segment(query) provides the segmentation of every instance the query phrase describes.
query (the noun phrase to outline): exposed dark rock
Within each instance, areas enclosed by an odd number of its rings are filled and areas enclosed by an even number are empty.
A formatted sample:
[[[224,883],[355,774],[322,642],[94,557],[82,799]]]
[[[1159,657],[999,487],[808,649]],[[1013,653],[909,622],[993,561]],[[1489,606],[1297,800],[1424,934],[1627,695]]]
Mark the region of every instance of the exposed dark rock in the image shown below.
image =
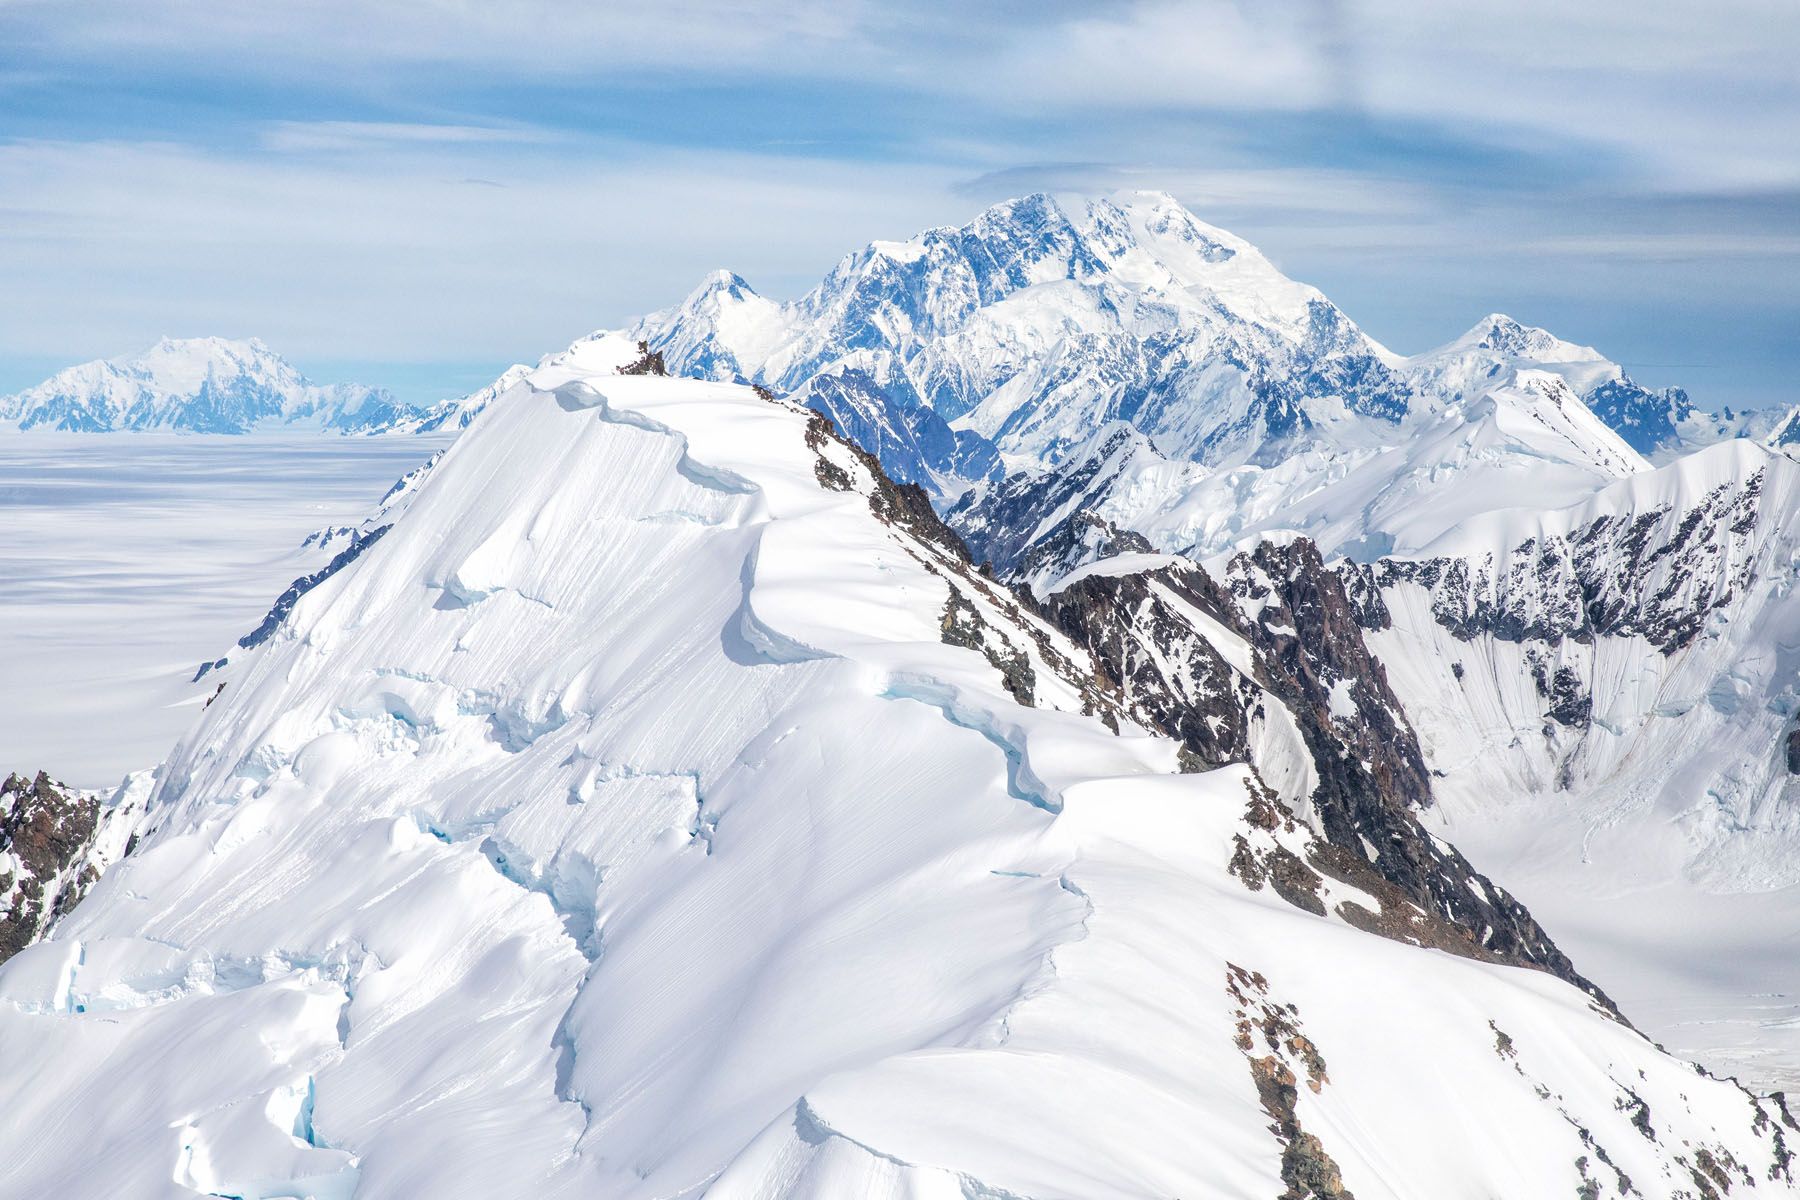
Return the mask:
[[[1092,657],[1096,682],[1112,693],[1132,719],[1175,737],[1196,761],[1208,767],[1249,760],[1249,723],[1265,701],[1258,687],[1233,670],[1178,606],[1188,604],[1232,627],[1231,602],[1201,568],[1183,564],[1155,571],[1124,575],[1091,575],[1044,599],[1039,608],[1054,625]]]
[[[1012,578],[1032,585],[1051,582],[1086,564],[1127,553],[1152,553],[1154,548],[1141,534],[1120,528],[1110,521],[1086,510],[1076,510],[1065,517],[1050,531],[1034,541],[1012,573]]]
[[[1211,765],[1250,760],[1249,724],[1270,695],[1296,717],[1319,780],[1310,802],[1326,835],[1310,865],[1385,899],[1380,915],[1356,909],[1344,918],[1386,936],[1476,957],[1542,968],[1563,977],[1613,1007],[1601,991],[1581,976],[1526,909],[1421,826],[1417,812],[1431,803],[1431,781],[1416,736],[1363,636],[1369,593],[1357,604],[1342,572],[1326,568],[1313,543],[1299,538],[1283,547],[1268,543],[1228,563],[1223,584],[1193,563],[1126,575],[1091,574],[1041,601],[1042,612],[1094,658],[1096,680],[1115,695],[1129,716],[1178,740],[1192,760]],[[1231,669],[1184,610],[1196,611],[1246,640],[1256,653],[1254,682]],[[1278,854],[1254,873],[1299,906],[1314,909],[1291,864]],[[1572,699],[1564,712],[1577,716]]]
[[[98,872],[84,863],[97,831],[100,804],[52,781],[41,771],[32,779],[13,773],[0,784],[0,962],[39,939],[52,921],[74,907],[98,877]]]
[[[1227,993],[1235,1003],[1236,1045],[1246,1056],[1261,1105],[1271,1119],[1270,1130],[1282,1144],[1281,1175],[1285,1188],[1276,1200],[1354,1200],[1353,1194],[1344,1187],[1338,1167],[1317,1137],[1303,1129],[1297,1114],[1299,1076],[1294,1067],[1305,1072],[1307,1088],[1318,1095],[1329,1082],[1325,1060],[1301,1029],[1298,1011],[1293,1005],[1280,1006],[1269,998],[1267,981],[1261,974],[1227,963]],[[1259,1042],[1266,1053],[1256,1054]]]
[[[1553,647],[1566,639],[1586,644],[1598,636],[1641,636],[1668,655],[1685,648],[1701,633],[1712,613],[1725,606],[1750,583],[1750,556],[1742,551],[1756,524],[1764,475],[1760,471],[1741,484],[1722,484],[1677,518],[1670,509],[1600,517],[1567,535],[1528,539],[1510,550],[1498,566],[1489,558],[1476,562],[1463,558],[1385,559],[1374,565],[1346,565],[1350,590],[1359,597],[1358,614],[1366,628],[1385,628],[1389,621],[1372,606],[1378,593],[1404,582],[1418,585],[1431,593],[1431,610],[1438,623],[1461,641],[1486,634],[1503,641],[1536,642]]]
[[[1091,509],[1097,496],[1109,485],[1119,463],[1129,458],[1146,439],[1134,429],[1121,426],[1079,463],[1062,469],[1036,474],[1014,474],[999,481],[980,493],[972,491],[946,513],[946,519],[961,533],[975,555],[993,563],[998,572],[1010,578],[1035,545],[1038,526],[1047,514],[1064,510],[1072,512]],[[1068,535],[1047,531],[1052,538]]]
[[[1565,726],[1585,729],[1591,724],[1592,698],[1580,674],[1568,665],[1552,665],[1544,653],[1534,648],[1526,656],[1537,692],[1549,704],[1544,715],[1550,720]]]
[[[258,627],[238,641],[239,648],[252,649],[270,638],[290,613],[299,599],[351,563],[384,535],[391,526],[384,525],[364,533],[352,533],[350,545],[333,557],[329,563],[319,570],[296,580],[277,600]],[[207,672],[204,665],[195,677],[196,681]],[[220,660],[215,666],[221,665],[225,660]]]
[[[842,446],[868,470],[874,484],[869,503],[872,512],[885,523],[901,525],[917,538],[942,550],[963,562],[970,561],[969,550],[958,534],[940,519],[924,489],[915,484],[895,482],[888,477],[875,457],[841,435],[828,417],[811,411],[805,435],[807,445],[817,453],[827,469],[842,471],[820,453],[828,441]]]
[[[619,368],[617,373],[621,375],[645,375],[664,376],[668,374],[662,353],[651,348],[646,341],[641,340],[636,344],[641,356],[635,361]]]
[[[945,643],[975,650],[983,655],[1000,674],[1005,687],[1022,706],[1035,705],[1035,673],[1028,656],[992,631],[978,610],[955,584],[951,583],[942,621],[942,639]]]

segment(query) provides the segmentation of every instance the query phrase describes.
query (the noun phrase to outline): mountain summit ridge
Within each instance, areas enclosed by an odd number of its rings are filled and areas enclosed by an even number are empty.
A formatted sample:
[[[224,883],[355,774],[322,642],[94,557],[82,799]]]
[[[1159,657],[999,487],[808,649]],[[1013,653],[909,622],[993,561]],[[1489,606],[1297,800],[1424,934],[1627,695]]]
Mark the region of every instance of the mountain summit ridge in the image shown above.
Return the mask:
[[[1053,621],[972,564],[917,488],[896,484],[816,413],[744,386],[669,377],[633,339],[598,336],[553,357],[499,395],[392,508],[388,532],[287,607],[158,773],[140,839],[58,926],[0,967],[0,1157],[20,1192],[199,1196],[814,1197],[1518,1196],[1619,1193],[1676,1200],[1715,1175],[1793,1195],[1782,1106],[1668,1057],[1589,992],[1489,949],[1494,930],[1458,923],[1386,888],[1371,864],[1405,854],[1395,839],[1323,847],[1292,805],[1391,768],[1381,742],[1406,738],[1357,636],[1350,600],[1301,541],[1242,563],[1222,587],[1181,565],[1115,594],[1091,575]],[[1147,726],[1165,699],[1198,701],[1179,740]],[[1181,686],[1168,697],[1143,692],[1159,673]],[[1496,911],[1518,906],[1471,874]]]

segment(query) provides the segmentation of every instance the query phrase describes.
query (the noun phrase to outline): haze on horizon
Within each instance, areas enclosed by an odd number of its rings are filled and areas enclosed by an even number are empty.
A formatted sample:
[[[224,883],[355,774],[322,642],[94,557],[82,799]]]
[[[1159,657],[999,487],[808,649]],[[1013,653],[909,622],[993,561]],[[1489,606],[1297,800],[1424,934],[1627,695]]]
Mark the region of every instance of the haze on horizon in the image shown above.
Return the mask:
[[[1203,218],[1251,239],[1291,275],[1318,285],[1374,336],[1405,354],[1445,341],[1495,309],[1601,349],[1648,385],[1683,384],[1703,406],[1793,403],[1800,330],[1800,78],[1800,9],[1732,0],[1700,16],[1680,2],[1405,6],[1390,0],[1139,0],[1110,8],[1004,0],[971,15],[945,3],[683,1],[657,12],[591,11],[537,0],[483,8],[445,0],[157,6],[0,0],[0,275],[0,393],[23,387],[74,361],[137,352],[163,335],[260,336],[318,380],[360,379],[419,401],[467,390],[584,332],[675,301],[711,269],[729,266],[771,297],[796,296],[857,245],[966,220],[988,202],[1035,190],[1168,189]]]

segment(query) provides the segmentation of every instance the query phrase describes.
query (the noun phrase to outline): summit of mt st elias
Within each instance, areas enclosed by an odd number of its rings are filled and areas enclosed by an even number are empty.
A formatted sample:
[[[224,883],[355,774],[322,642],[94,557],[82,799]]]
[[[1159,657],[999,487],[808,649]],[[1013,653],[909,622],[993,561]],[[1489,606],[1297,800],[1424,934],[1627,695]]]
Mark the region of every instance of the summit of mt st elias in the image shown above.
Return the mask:
[[[657,1197],[1683,1197],[1793,1194],[1800,1125],[1777,1090],[1685,1063],[1631,1023],[1634,1008],[1445,821],[1485,806],[1561,804],[1603,857],[1657,840],[1658,866],[1694,883],[1781,887],[1794,821],[1788,776],[1792,463],[1749,437],[1678,455],[1612,425],[1595,392],[1630,381],[1596,354],[1496,317],[1441,352],[1398,357],[1246,244],[1155,194],[1076,202],[1034,196],[902,243],[872,243],[791,306],[720,273],[679,307],[523,367],[454,413],[462,433],[201,683],[212,698],[165,763],[107,800],[20,779],[3,794],[32,822],[66,811],[76,826],[8,851],[40,880],[98,875],[0,968],[0,1162],[18,1195]]]

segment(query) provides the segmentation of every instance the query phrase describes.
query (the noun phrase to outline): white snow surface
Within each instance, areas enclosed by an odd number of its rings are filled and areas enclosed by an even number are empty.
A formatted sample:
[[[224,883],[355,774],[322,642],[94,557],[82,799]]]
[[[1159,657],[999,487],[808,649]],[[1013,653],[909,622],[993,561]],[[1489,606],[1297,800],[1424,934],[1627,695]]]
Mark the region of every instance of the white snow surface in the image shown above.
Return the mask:
[[[1605,518],[1641,529],[1649,547],[1673,547],[1641,574],[1618,562],[1601,562],[1612,597],[1668,597],[1672,608],[1699,609],[1707,589],[1725,598],[1690,644],[1668,656],[1643,636],[1603,636],[1555,645],[1483,635],[1460,640],[1433,618],[1430,594],[1414,583],[1384,592],[1394,627],[1368,634],[1435,770],[1439,827],[1485,871],[1521,897],[1583,969],[1602,981],[1627,1012],[1672,1047],[1769,1088],[1800,1085],[1800,979],[1793,967],[1800,940],[1800,778],[1789,772],[1784,750],[1800,706],[1800,609],[1794,604],[1800,545],[1791,517],[1800,503],[1800,466],[1747,440],[1733,440],[1624,479],[1570,509],[1492,513],[1446,532],[1425,551],[1473,563],[1479,596],[1511,596],[1527,616],[1537,605],[1535,555]],[[1592,702],[1592,722],[1584,728],[1552,723],[1533,681],[1535,658],[1545,672],[1568,671]],[[1684,537],[1684,522],[1710,504],[1714,517]],[[1747,495],[1754,520],[1731,507]]]
[[[386,538],[301,600],[276,637],[244,661],[160,774],[145,839],[46,940],[0,968],[0,1162],[17,1196],[1268,1197],[1280,1193],[1280,1146],[1259,1104],[1226,990],[1228,963],[1259,973],[1330,1066],[1328,1083],[1297,1089],[1297,1114],[1359,1198],[1568,1196],[1597,1165],[1589,1137],[1647,1198],[1692,1189],[1671,1158],[1705,1147],[1758,1173],[1758,1195],[1787,1194],[1749,1096],[1667,1057],[1556,978],[1392,943],[1247,889],[1226,870],[1245,804],[1245,768],[1179,776],[1171,742],[1104,728],[1046,682],[1037,707],[1020,707],[982,656],[939,641],[948,587],[919,543],[873,516],[862,493],[821,489],[801,412],[731,385],[612,374],[635,348],[603,337],[546,362],[480,415],[424,480]],[[1633,1126],[1630,1093],[1648,1106],[1656,1141]]]
[[[13,685],[0,690],[0,771],[46,772],[87,790],[114,786],[126,772],[160,763],[217,683],[192,680],[200,663],[231,653],[291,581],[321,567],[341,546],[341,535],[320,542],[319,533],[344,534],[368,512],[370,500],[444,444],[443,438],[323,438],[309,432],[274,430],[233,437],[144,433],[109,438],[67,433],[0,434],[0,526],[0,654]]]

